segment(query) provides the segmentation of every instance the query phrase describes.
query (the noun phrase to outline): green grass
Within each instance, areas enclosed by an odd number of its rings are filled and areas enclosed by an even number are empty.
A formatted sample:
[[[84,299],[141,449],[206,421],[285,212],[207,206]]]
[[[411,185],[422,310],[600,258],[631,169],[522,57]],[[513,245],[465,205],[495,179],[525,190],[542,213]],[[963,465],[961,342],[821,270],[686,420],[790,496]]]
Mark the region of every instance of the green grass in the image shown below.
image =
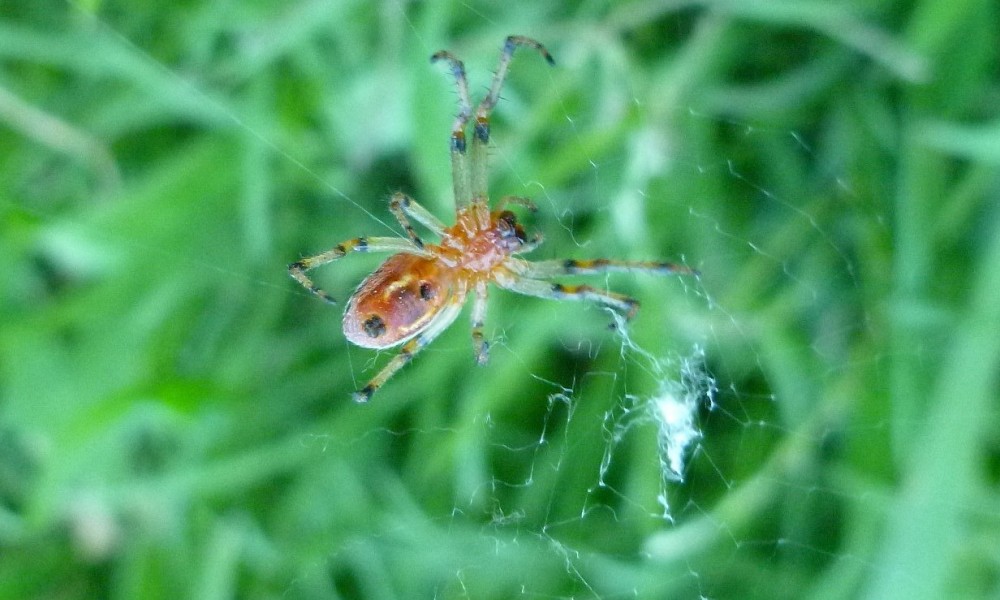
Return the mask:
[[[993,2],[740,1],[504,4],[476,2],[189,2],[156,8],[145,3],[49,1],[5,4],[0,17],[0,495],[0,598],[695,598],[996,598],[1000,584],[997,399],[1000,369],[1000,11]],[[286,264],[357,235],[399,235],[385,204],[390,193],[403,189],[448,222],[452,206],[447,144],[456,98],[445,69],[427,58],[443,47],[465,59],[474,94],[482,93],[505,35],[535,36],[552,50],[557,67],[519,51],[494,122],[492,194],[532,196],[541,209],[524,220],[547,236],[540,258],[597,256],[681,260],[701,270],[700,280],[626,275],[593,280],[643,301],[626,345],[599,308],[492,293],[486,333],[495,341],[489,366],[475,368],[466,315],[363,407],[349,398],[390,356],[349,346],[340,331],[340,309],[322,304],[286,277]],[[698,413],[703,436],[680,484],[664,479],[654,428],[637,410],[697,347],[719,391]],[[358,255],[316,273],[318,281],[342,301],[380,259]],[[621,440],[611,440],[615,424],[630,424]],[[666,489],[670,519],[657,497]]]

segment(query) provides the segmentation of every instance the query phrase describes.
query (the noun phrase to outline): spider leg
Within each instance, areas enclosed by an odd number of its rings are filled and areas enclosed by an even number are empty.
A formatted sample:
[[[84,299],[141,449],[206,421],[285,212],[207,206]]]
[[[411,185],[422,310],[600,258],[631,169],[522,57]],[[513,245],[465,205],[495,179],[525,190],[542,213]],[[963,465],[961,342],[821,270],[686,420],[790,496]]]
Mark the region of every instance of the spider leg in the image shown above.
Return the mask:
[[[604,259],[597,259],[581,260],[568,259],[564,260],[550,260],[522,263],[526,266],[520,273],[526,277],[543,279],[560,275],[584,275],[626,271],[631,272],[644,272],[656,275],[701,275],[698,271],[685,266],[667,262],[647,261],[624,261]]]
[[[409,196],[401,192],[395,192],[392,197],[389,206],[391,212],[403,228],[412,243],[423,249],[424,243],[411,225],[407,216],[411,217],[440,237],[444,234],[445,226],[441,221]]]
[[[500,92],[507,75],[514,51],[521,46],[531,47],[538,51],[550,65],[555,66],[554,60],[544,45],[534,39],[523,36],[508,36],[505,41],[500,60],[487,96],[478,105],[476,113],[476,133],[484,142],[489,140],[489,130],[488,119],[490,113],[498,101]],[[485,129],[480,131],[480,124],[485,124]]]
[[[499,100],[500,92],[507,75],[514,52],[518,47],[525,46],[533,48],[539,52],[551,66],[555,64],[551,55],[541,43],[524,36],[508,36],[505,41],[497,68],[488,93],[479,104],[476,110],[471,157],[471,192],[473,201],[480,199],[484,201],[488,198],[487,148],[490,136],[490,115]]]
[[[313,281],[306,275],[307,271],[337,260],[352,252],[388,252],[413,254],[423,256],[431,256],[409,240],[391,237],[358,237],[341,243],[330,250],[310,257],[304,258],[288,266],[288,271],[291,276],[310,292],[329,303],[336,304],[336,300],[326,292],[315,285]]]
[[[538,211],[537,205],[531,200],[525,197],[508,195],[501,197],[494,208],[495,211],[503,210],[509,204],[520,206],[533,213]]]
[[[511,253],[515,255],[529,253],[535,250],[543,243],[544,239],[543,235],[539,232],[537,232],[532,235],[531,239],[522,244],[520,248],[519,248]]]
[[[488,363],[489,353],[489,343],[484,339],[483,332],[484,321],[487,308],[488,292],[485,282],[480,282],[475,289],[475,296],[472,307],[471,315],[473,348],[477,364],[482,365]]]
[[[499,277],[495,280],[499,286],[516,293],[548,299],[563,300],[576,300],[591,301],[615,309],[629,319],[633,318],[639,309],[639,302],[635,299],[625,295],[600,289],[587,285],[567,285],[522,277],[516,275],[508,277]]]
[[[457,209],[468,205],[473,200],[468,177],[468,160],[466,153],[465,127],[472,115],[472,110],[467,79],[463,63],[448,51],[441,50],[431,56],[431,63],[441,60],[447,61],[451,69],[452,74],[455,79],[459,98],[459,111],[452,128],[450,147],[454,196]]]
[[[461,311],[463,302],[461,296],[457,296],[451,302],[443,307],[440,313],[431,320],[422,332],[404,344],[399,353],[388,362],[364,387],[351,395],[357,403],[365,403],[397,372],[404,366],[410,362],[417,353],[429,344],[455,320]]]

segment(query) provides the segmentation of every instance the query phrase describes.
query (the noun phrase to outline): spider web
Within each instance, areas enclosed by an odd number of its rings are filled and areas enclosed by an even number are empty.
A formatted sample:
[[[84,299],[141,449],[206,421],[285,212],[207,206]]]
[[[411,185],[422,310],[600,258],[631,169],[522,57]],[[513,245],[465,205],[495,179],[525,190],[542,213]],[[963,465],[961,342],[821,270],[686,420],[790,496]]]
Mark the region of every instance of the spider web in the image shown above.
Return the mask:
[[[401,234],[380,203],[391,190],[374,190],[354,178],[412,154],[415,174],[390,168],[401,188],[443,218],[449,214],[446,142],[453,106],[446,76],[425,65],[418,74],[373,71],[345,90],[318,128],[348,138],[345,166],[321,166],[301,156],[324,141],[311,131],[289,140],[262,117],[252,90],[246,105],[224,99],[211,82],[147,51],[144,43],[72,3],[74,14],[97,32],[98,46],[125,48],[181,113],[193,106],[190,128],[236,127],[250,158],[284,173],[299,172],[294,190],[256,189],[252,172],[243,183],[248,212],[229,242],[256,256],[268,268],[250,272],[139,240],[59,209],[27,209],[44,224],[40,253],[62,270],[103,272],[113,262],[90,237],[107,234],[118,244],[230,280],[267,304],[291,304],[322,336],[278,335],[286,383],[253,381],[240,399],[256,395],[271,403],[249,425],[255,432],[209,439],[234,459],[208,463],[260,472],[242,485],[261,497],[246,504],[203,482],[152,508],[186,520],[188,504],[215,503],[242,516],[220,520],[211,542],[243,557],[226,563],[255,573],[249,588],[296,597],[791,597],[833,586],[839,572],[874,581],[890,570],[846,549],[843,512],[865,504],[868,494],[852,474],[826,471],[848,437],[859,447],[877,447],[889,428],[921,425],[891,421],[876,411],[849,418],[852,375],[880,367],[882,356],[854,357],[854,341],[873,335],[873,315],[851,301],[862,293],[855,245],[844,231],[849,220],[875,235],[886,234],[887,208],[862,206],[834,141],[815,138],[816,130],[768,125],[723,89],[694,94],[693,57],[664,61],[654,83],[637,81],[618,41],[558,37],[549,44],[559,65],[554,72],[523,51],[497,110],[492,155],[494,193],[532,197],[541,210],[524,218],[548,240],[533,258],[592,257],[675,260],[701,270],[700,277],[657,278],[632,274],[600,276],[591,283],[635,295],[644,305],[633,323],[599,307],[512,297],[493,290],[487,328],[493,360],[484,369],[473,369],[467,320],[462,319],[381,390],[369,406],[329,406],[365,383],[390,356],[349,347],[334,330],[338,316],[283,280],[283,265],[297,256],[274,253],[279,232],[258,226],[269,199],[304,192],[310,200],[273,207],[275,212],[317,211],[295,246],[307,255],[359,234]],[[160,535],[126,523],[128,511],[90,480],[66,500],[65,516],[83,553],[115,561],[127,536]],[[473,90],[481,94],[502,36],[492,18],[464,6],[484,32],[460,37],[455,53],[465,58]],[[437,48],[404,4],[386,3],[381,22],[429,56]],[[317,278],[339,298],[378,263],[360,256]],[[296,409],[312,416],[305,431],[268,430],[265,420],[296,415],[277,405],[297,400]],[[683,20],[675,26],[701,42],[677,50],[701,52],[722,25],[709,19],[697,26]],[[157,419],[187,403],[155,389],[144,418]],[[282,50],[251,39],[240,51],[265,63]],[[726,156],[689,144],[684,133],[725,140]],[[302,3],[283,16],[298,24],[327,5]],[[207,342],[193,353],[213,361],[221,350]],[[823,173],[808,191],[799,186],[804,171]],[[209,322],[214,309],[206,309],[201,325],[223,337]],[[258,454],[244,447],[263,439],[270,444]],[[288,340],[311,340],[310,348],[289,348]],[[637,40],[632,50],[649,53],[649,41]],[[762,152],[776,157],[772,165],[753,159]],[[442,192],[423,199],[417,189]],[[287,511],[269,513],[268,501]]]

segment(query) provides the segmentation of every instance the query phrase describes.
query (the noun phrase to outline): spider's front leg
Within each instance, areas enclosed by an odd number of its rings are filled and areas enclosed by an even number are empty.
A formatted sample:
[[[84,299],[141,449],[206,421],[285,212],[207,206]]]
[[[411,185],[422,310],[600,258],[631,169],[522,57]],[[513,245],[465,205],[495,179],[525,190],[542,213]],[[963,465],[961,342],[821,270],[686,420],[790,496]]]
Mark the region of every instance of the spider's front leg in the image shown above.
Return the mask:
[[[317,255],[305,258],[293,263],[288,266],[288,271],[291,277],[312,293],[327,302],[336,305],[336,300],[325,291],[316,286],[312,279],[306,275],[307,271],[342,258],[351,252],[385,252],[414,254],[424,256],[430,256],[426,252],[409,240],[387,237],[358,237],[346,241],[339,244],[332,249]]]
[[[452,177],[456,210],[469,205],[472,199],[468,171],[467,145],[465,135],[465,127],[472,115],[472,109],[466,75],[463,63],[450,52],[443,50],[431,55],[431,63],[443,60],[448,63],[455,79],[459,98],[459,112],[453,124],[450,145],[450,150],[452,169]]]
[[[539,42],[528,37],[515,35],[506,37],[500,60],[488,93],[477,106],[473,123],[473,136],[471,154],[469,165],[470,172],[469,176],[472,198],[485,200],[488,196],[488,175],[487,171],[488,155],[488,148],[491,132],[490,116],[500,98],[500,92],[505,81],[515,50],[519,47],[533,48],[541,54],[548,64],[554,66],[555,62],[548,50]]]
[[[464,64],[450,52],[443,50],[431,55],[431,62],[446,61],[456,82],[459,100],[459,112],[452,127],[451,142],[452,175],[456,208],[460,209],[476,201],[485,202],[488,197],[487,182],[487,148],[490,136],[490,114],[500,98],[500,93],[516,48],[526,46],[536,49],[550,65],[555,63],[552,57],[542,44],[526,36],[508,36],[505,41],[500,60],[487,96],[480,102],[475,112],[472,155],[468,157],[465,129],[473,114]]]

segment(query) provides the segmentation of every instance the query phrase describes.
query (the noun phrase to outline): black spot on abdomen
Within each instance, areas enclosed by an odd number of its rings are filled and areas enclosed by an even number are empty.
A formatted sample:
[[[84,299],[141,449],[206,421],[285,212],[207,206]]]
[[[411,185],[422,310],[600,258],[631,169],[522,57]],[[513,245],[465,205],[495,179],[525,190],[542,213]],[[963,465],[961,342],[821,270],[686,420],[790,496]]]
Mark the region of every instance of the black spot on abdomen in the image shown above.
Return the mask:
[[[364,321],[363,328],[366,334],[373,338],[379,337],[385,333],[386,327],[384,320],[379,315],[373,315]]]

